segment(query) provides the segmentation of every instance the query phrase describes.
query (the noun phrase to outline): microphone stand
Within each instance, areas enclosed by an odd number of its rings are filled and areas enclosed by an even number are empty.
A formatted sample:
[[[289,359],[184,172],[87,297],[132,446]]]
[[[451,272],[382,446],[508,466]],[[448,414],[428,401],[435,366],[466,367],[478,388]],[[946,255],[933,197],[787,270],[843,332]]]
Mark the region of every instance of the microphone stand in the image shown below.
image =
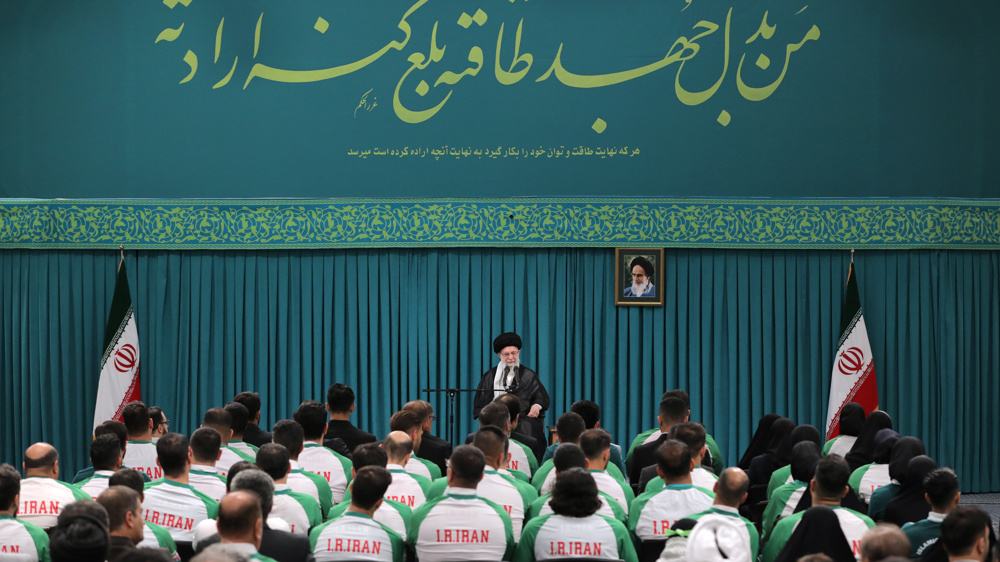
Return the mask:
[[[457,436],[456,416],[455,418],[456,406],[455,404],[458,393],[481,392],[478,388],[469,389],[465,388],[429,388],[421,391],[428,393],[428,399],[431,393],[444,393],[447,398],[446,409],[448,422],[447,435],[447,441],[455,447],[455,439]]]

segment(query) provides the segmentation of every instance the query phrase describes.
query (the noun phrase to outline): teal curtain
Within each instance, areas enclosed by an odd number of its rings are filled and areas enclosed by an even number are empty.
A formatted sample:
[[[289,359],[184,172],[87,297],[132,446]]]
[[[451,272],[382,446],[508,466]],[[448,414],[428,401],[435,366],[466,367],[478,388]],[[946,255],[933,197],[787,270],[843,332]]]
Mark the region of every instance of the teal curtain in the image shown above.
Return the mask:
[[[290,417],[302,399],[324,400],[326,387],[339,380],[355,388],[359,398],[354,423],[377,434],[385,434],[390,414],[408,399],[428,397],[423,388],[474,387],[483,371],[496,363],[490,340],[501,331],[518,330],[525,342],[521,361],[537,370],[552,396],[549,424],[575,400],[589,397],[603,406],[603,423],[624,446],[635,433],[654,425],[659,394],[679,386],[692,394],[692,418],[706,424],[731,464],[746,446],[760,416],[773,411],[822,428],[850,254],[830,251],[666,250],[662,307],[615,307],[613,251],[606,249],[497,249],[125,252],[141,343],[143,400],[165,407],[176,431],[193,432],[206,408],[221,405],[242,390],[258,390],[264,399],[263,425]],[[876,363],[881,406],[892,415],[897,430],[922,438],[939,463],[955,467],[966,491],[1000,491],[1000,446],[992,436],[1000,418],[1000,252],[925,251],[861,252],[855,256],[862,299]],[[86,466],[104,326],[113,288],[118,252],[0,250],[0,383],[1,460],[20,464],[24,448],[39,439],[59,448],[64,475]],[[464,396],[457,413],[460,436],[472,429],[471,396]],[[430,395],[438,416],[435,433],[445,434],[445,401]]]

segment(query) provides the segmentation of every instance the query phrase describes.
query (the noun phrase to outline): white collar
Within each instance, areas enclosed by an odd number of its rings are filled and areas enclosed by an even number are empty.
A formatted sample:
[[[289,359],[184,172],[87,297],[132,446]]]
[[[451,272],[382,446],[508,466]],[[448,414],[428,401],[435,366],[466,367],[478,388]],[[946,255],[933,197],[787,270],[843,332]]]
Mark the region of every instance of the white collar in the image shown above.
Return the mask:
[[[729,506],[723,505],[713,505],[712,508],[713,509],[739,515],[738,509]]]
[[[948,515],[943,513],[938,513],[931,511],[933,512],[929,512],[927,519],[933,522],[938,522],[938,523],[942,522]]]
[[[213,473],[217,472],[216,467],[207,465],[191,464],[191,470],[199,470],[207,472],[211,472]]]
[[[281,491],[289,489],[289,487],[287,483],[281,484],[277,484],[277,482],[274,486],[275,491]]]

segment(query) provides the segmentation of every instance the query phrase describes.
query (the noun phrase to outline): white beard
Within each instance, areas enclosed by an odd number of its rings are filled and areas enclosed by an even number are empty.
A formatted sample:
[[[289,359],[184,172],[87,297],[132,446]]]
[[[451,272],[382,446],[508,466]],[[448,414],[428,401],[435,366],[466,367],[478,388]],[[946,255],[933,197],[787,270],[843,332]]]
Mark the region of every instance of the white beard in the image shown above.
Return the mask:
[[[648,288],[649,283],[648,280],[646,282],[640,285],[633,283],[631,288],[633,297],[641,296]]]

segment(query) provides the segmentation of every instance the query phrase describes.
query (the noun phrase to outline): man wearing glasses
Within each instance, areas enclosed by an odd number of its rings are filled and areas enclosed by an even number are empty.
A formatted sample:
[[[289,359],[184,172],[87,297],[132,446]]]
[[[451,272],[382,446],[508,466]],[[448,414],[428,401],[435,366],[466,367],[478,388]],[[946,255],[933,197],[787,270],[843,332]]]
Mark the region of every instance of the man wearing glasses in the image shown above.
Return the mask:
[[[474,404],[474,418],[478,418],[480,410],[502,394],[509,393],[517,396],[521,403],[522,411],[527,411],[527,419],[522,418],[526,423],[521,426],[520,431],[544,442],[543,420],[545,411],[549,405],[549,396],[534,370],[520,364],[519,356],[522,345],[521,339],[516,333],[508,332],[497,336],[493,343],[493,347],[500,360],[497,366],[489,369],[484,373],[478,386]]]

